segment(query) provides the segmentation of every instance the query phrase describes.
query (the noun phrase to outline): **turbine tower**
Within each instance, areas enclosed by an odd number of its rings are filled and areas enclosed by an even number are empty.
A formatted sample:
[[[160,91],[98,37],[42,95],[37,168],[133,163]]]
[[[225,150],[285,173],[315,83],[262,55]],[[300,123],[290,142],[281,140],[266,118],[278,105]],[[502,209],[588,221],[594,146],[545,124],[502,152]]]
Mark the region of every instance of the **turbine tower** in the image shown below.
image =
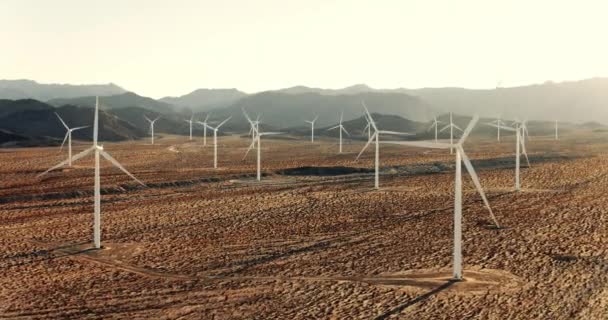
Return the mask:
[[[105,152],[103,146],[98,144],[98,121],[99,99],[100,98],[96,97],[96,102],[93,129],[93,146],[74,156],[70,160],[66,160],[38,175],[39,178],[51,171],[61,167],[70,161],[75,161],[93,152],[95,159],[95,171],[94,194],[94,217],[93,240],[94,248],[98,249],[101,248],[101,217],[100,202],[101,198],[100,193],[100,155],[110,162],[130,177],[143,186],[146,185],[130,173],[117,161],[109,154]]]
[[[69,128],[62,118],[55,112],[55,114],[60,121],[66,129],[67,131],[60,148],[60,152],[61,151],[66,141],[67,138],[68,142],[68,166],[72,168],[72,132],[75,131],[85,128],[90,127],[88,126],[84,126],[72,128]]]
[[[205,121],[195,121],[199,124],[203,125],[203,145],[206,146],[207,144],[207,127],[209,115],[209,113],[208,112],[204,120]]]
[[[437,144],[438,140],[438,128],[439,124],[443,123],[443,122],[438,120],[436,116],[435,115],[433,122],[429,128],[428,127],[427,132],[434,128],[435,134],[435,141]]]
[[[371,143],[373,141],[375,141],[375,175],[374,186],[377,191],[379,188],[379,134],[402,135],[412,135],[411,133],[407,133],[399,132],[392,131],[378,130],[377,126],[364,102],[361,102],[365,110],[365,116],[369,123],[371,128],[373,128],[374,132],[366,144],[357,156],[356,161],[358,160],[361,155]]]
[[[154,123],[162,116],[159,116],[153,120],[149,119],[148,117],[144,115],[144,117],[150,124],[151,140],[151,144],[154,145]]]
[[[311,124],[311,143],[314,143],[314,132],[315,122],[317,121],[318,117],[319,116],[315,116],[315,118],[313,120],[309,121],[306,120],[304,121]]]
[[[450,149],[452,148],[456,150],[455,190],[454,211],[454,226],[453,271],[453,279],[458,281],[463,279],[462,255],[462,163],[464,163],[465,167],[469,174],[489,213],[497,228],[500,228],[481,185],[478,177],[470,161],[463,148],[463,144],[478,121],[478,116],[475,116],[471,121],[457,144],[449,143],[438,143],[427,141],[388,141],[384,143],[426,148],[445,149]]]
[[[342,132],[343,132],[350,136],[350,135],[343,125],[342,126],[343,118],[343,111],[340,116],[340,120],[338,125],[327,129],[328,131],[331,130],[338,128],[339,130],[339,153],[342,153]]]
[[[275,135],[282,134],[282,132],[259,132],[258,128],[256,126],[254,130],[255,137],[254,142],[253,140],[243,158],[243,161],[247,156],[249,152],[249,151],[255,147],[257,150],[257,173],[256,177],[257,181],[261,181],[261,137],[264,136]],[[257,142],[257,147],[256,145]]]
[[[189,139],[190,141],[194,138],[192,136],[193,124],[193,114],[190,119],[191,120],[183,120],[188,123],[189,123]]]
[[[217,133],[220,127],[226,123],[227,121],[231,119],[231,116],[230,116],[218,125],[215,127],[209,126],[207,123],[206,125],[209,129],[213,130],[214,138],[214,168],[217,169]]]
[[[462,131],[463,130],[453,123],[453,115],[451,111],[450,114],[450,123],[442,129],[441,128],[441,132],[449,128],[450,130],[450,145],[453,145],[454,135],[454,129],[460,130],[462,133]],[[453,154],[454,148],[450,148],[450,154]]]

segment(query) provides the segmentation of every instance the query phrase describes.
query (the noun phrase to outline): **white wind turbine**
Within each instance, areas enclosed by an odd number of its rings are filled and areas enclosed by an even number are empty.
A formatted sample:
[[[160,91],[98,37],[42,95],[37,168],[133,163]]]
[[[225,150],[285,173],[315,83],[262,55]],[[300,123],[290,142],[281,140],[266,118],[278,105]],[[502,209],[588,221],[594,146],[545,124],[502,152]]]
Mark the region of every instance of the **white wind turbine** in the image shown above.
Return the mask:
[[[193,125],[193,114],[190,119],[191,120],[183,120],[188,123],[189,123],[189,140],[192,140],[193,139],[192,135]]]
[[[251,134],[252,142],[253,143],[254,143],[256,138],[255,133],[257,131],[259,131],[260,117],[260,115],[257,116],[256,120],[252,120],[244,109],[242,109],[243,113],[247,120],[250,125],[250,130],[247,134]]]
[[[501,120],[500,117],[497,117],[497,119],[486,124],[497,127],[497,141],[500,142],[501,140],[501,129],[506,123]]]
[[[451,111],[450,114],[450,123],[443,128],[442,127],[441,132],[449,128],[450,130],[450,144],[453,145],[454,133],[454,129],[460,130],[462,132],[463,130],[453,123],[453,115]],[[450,148],[450,154],[453,154],[454,148]]]
[[[313,120],[309,121],[306,120],[304,121],[311,124],[311,143],[314,143],[314,134],[315,122],[317,121],[318,117],[319,116],[315,116],[315,118]]]
[[[55,112],[55,114],[57,117],[61,122],[66,129],[67,131],[60,148],[61,151],[66,141],[67,138],[68,141],[68,166],[71,167],[72,165],[72,132],[78,130],[89,127],[90,126],[84,126],[72,128],[69,128],[67,125],[59,115]]]
[[[231,116],[230,116],[218,125],[215,127],[213,127],[207,124],[204,125],[213,131],[214,137],[214,168],[217,169],[217,133],[220,127],[226,123],[227,121],[231,119]]]
[[[203,125],[203,145],[206,146],[207,144],[207,132],[209,113],[208,113],[205,118],[204,121],[195,121],[199,124]]]
[[[356,160],[358,160],[361,155],[372,142],[375,141],[375,181],[374,185],[375,189],[379,189],[379,134],[400,135],[413,135],[410,133],[396,132],[394,131],[378,130],[377,126],[364,102],[361,102],[365,110],[365,115],[369,123],[371,128],[373,128],[374,132],[371,136],[366,144],[357,156]]]
[[[148,117],[144,115],[144,118],[150,123],[151,141],[152,146],[154,143],[154,126],[155,122],[162,116],[159,116],[153,120],[149,119]]]
[[[426,130],[429,131],[434,128],[435,134],[435,141],[437,144],[438,140],[438,128],[439,124],[443,123],[443,122],[438,120],[436,116],[435,115],[433,122],[429,128]]]
[[[364,128],[363,131],[367,130],[368,136],[368,140],[371,139],[371,124],[367,116],[364,115],[365,121],[366,119],[367,124]]]
[[[454,280],[462,280],[462,193],[462,162],[465,166],[492,219],[497,228],[500,228],[481,185],[478,177],[470,161],[463,148],[464,143],[479,119],[476,115],[471,121],[457,144],[449,143],[437,143],[429,141],[388,141],[384,143],[426,148],[447,149],[453,148],[456,150],[455,187],[454,214],[454,237],[453,260],[453,276]]]
[[[526,159],[528,167],[530,167],[530,164],[526,149],[525,142],[525,135],[526,121],[515,121],[515,127],[507,127],[503,126],[501,127],[503,130],[515,132],[516,134],[516,153],[515,176],[515,191],[521,191],[520,174],[520,170],[521,154],[523,153]],[[491,125],[496,127],[496,125],[492,124]]]
[[[243,161],[247,156],[249,152],[249,151],[255,147],[257,150],[257,181],[261,181],[261,136],[265,136],[282,134],[282,132],[260,132],[256,127],[254,130],[255,138],[250,145],[248,149],[243,158]],[[257,141],[257,145],[256,147],[256,143]]]
[[[339,130],[339,153],[342,153],[342,132],[343,132],[350,136],[350,135],[343,125],[342,126],[343,118],[343,111],[340,116],[340,120],[338,125],[327,129],[328,131],[331,130],[338,128]]]
[[[94,247],[98,249],[101,248],[101,217],[100,202],[101,198],[100,193],[100,155],[117,167],[130,177],[143,186],[146,185],[126,170],[122,165],[106,152],[104,150],[103,146],[98,144],[98,121],[99,99],[100,98],[96,97],[96,102],[93,129],[93,146],[74,156],[70,160],[75,161],[93,152],[94,152],[95,162],[94,202],[94,217],[93,240]],[[42,176],[49,172],[65,165],[69,160],[66,160],[38,175],[38,177]]]

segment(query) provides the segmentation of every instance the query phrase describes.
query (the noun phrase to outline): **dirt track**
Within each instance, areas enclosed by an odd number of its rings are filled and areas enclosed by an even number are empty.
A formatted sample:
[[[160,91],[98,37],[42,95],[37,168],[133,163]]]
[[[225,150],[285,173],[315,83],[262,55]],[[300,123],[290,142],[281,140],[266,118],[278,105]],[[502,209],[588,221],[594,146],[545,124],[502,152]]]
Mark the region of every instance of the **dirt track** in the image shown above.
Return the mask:
[[[264,183],[252,182],[255,171],[255,154],[241,161],[249,141],[229,137],[220,139],[219,170],[212,170],[212,148],[171,136],[158,140],[155,146],[138,143],[108,144],[103,147],[150,188],[142,188],[105,162],[102,169],[102,240],[107,247],[99,252],[87,250],[91,236],[93,171],[91,158],[78,163],[78,167],[55,172],[40,180],[34,176],[62,159],[56,149],[28,149],[0,152],[0,265],[0,318],[89,318],[232,319],[304,318],[505,319],[604,319],[608,318],[607,205],[608,176],[607,137],[580,134],[558,143],[537,138],[528,143],[533,167],[522,171],[524,192],[512,192],[513,171],[508,164],[513,145],[510,141],[497,145],[492,141],[472,141],[465,148],[477,167],[493,208],[504,229],[489,229],[490,219],[469,179],[465,177],[464,236],[465,283],[448,282],[451,267],[453,158],[445,152],[382,145],[381,191],[372,191],[372,152],[367,152],[358,163],[353,161],[362,144],[345,145],[346,154],[338,155],[332,140],[311,146],[303,141],[267,140],[263,152]],[[276,174],[288,170],[289,175]]]

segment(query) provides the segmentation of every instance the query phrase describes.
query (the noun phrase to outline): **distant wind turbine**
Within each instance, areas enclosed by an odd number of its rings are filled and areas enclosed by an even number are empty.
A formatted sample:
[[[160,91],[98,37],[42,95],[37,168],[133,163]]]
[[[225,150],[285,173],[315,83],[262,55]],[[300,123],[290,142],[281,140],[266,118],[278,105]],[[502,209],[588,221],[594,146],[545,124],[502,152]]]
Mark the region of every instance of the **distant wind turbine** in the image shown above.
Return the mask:
[[[499,116],[497,119],[488,123],[488,124],[497,128],[497,141],[500,142],[501,140],[501,129],[505,124],[500,118]]]
[[[152,120],[148,118],[148,117],[144,115],[144,118],[150,123],[151,141],[152,146],[154,143],[154,126],[155,122],[162,116],[158,116],[156,119]]]
[[[70,159],[66,160],[38,175],[39,178],[51,171],[61,167],[70,161],[75,161],[87,155],[92,152],[94,153],[95,161],[94,201],[94,217],[93,240],[94,247],[98,249],[101,248],[101,213],[100,206],[101,202],[100,189],[100,155],[110,162],[130,177],[143,186],[146,185],[126,170],[122,165],[106,152],[104,151],[103,146],[98,144],[98,121],[99,99],[100,98],[96,97],[96,102],[94,118],[93,137],[93,146],[74,156]]]
[[[193,114],[190,119],[191,120],[183,120],[188,123],[189,123],[189,140],[192,140],[193,138],[192,134],[193,126],[193,121],[194,123],[193,119],[193,117],[194,119]]]
[[[437,143],[429,141],[388,141],[382,143],[391,144],[395,144],[415,147],[445,149],[456,149],[456,158],[454,214],[454,232],[453,265],[453,276],[454,280],[463,280],[462,265],[462,163],[464,163],[465,167],[468,172],[490,215],[497,228],[500,227],[496,218],[490,206],[484,191],[478,177],[470,160],[463,149],[463,145],[467,138],[478,121],[478,116],[475,116],[471,121],[457,144],[449,143]]]
[[[339,153],[342,153],[342,132],[343,132],[350,136],[350,135],[343,125],[342,126],[343,118],[343,111],[340,116],[340,120],[338,125],[330,128],[326,130],[329,130],[327,131],[339,128]]]
[[[441,128],[441,132],[449,128],[450,130],[450,144],[453,145],[454,135],[454,129],[460,130],[462,133],[462,131],[463,130],[453,123],[453,115],[451,111],[450,114],[450,123],[442,129]],[[450,148],[450,154],[453,154],[454,148]]]
[[[61,122],[66,129],[67,131],[60,148],[61,151],[66,141],[67,138],[68,141],[68,166],[71,167],[72,165],[72,132],[85,128],[89,127],[88,126],[84,126],[72,128],[69,128],[62,118],[55,112],[55,114],[57,117]]]
[[[314,143],[314,134],[315,122],[317,121],[318,117],[319,116],[315,116],[315,118],[313,120],[309,121],[306,120],[304,121],[311,124],[311,143]]]
[[[231,116],[225,120],[215,127],[209,126],[207,123],[206,127],[207,127],[212,130],[213,130],[214,138],[214,168],[218,169],[217,168],[217,133],[220,127],[226,123],[227,121],[231,119]]]
[[[252,120],[244,109],[242,109],[243,113],[247,120],[250,125],[250,130],[248,134],[250,134],[252,139],[252,143],[254,143],[256,138],[255,133],[255,132],[259,130],[260,118],[261,117],[258,113],[256,120]]]
[[[207,144],[207,127],[209,115],[209,113],[208,112],[204,120],[205,121],[195,121],[199,124],[203,125],[203,145],[206,146]]]
[[[437,144],[438,140],[438,128],[439,124],[443,123],[443,122],[438,120],[436,116],[435,115],[433,122],[429,128],[426,130],[429,131],[434,128],[435,134],[435,141]]]
[[[515,191],[521,191],[520,174],[520,169],[521,155],[522,151],[526,159],[528,167],[530,167],[530,163],[528,157],[524,140],[525,131],[524,130],[526,121],[519,121],[515,123],[515,128],[511,127],[501,126],[502,130],[511,131],[516,133],[516,153],[515,176]],[[497,126],[492,124],[492,126]]]
[[[357,156],[356,160],[358,160],[361,155],[371,143],[371,142],[375,140],[375,183],[374,185],[375,189],[379,189],[379,134],[402,135],[413,135],[410,133],[397,132],[393,131],[379,130],[369,111],[364,102],[361,102],[365,110],[365,115],[369,122],[372,129],[373,127],[374,132],[366,144]]]
[[[243,158],[243,161],[247,156],[249,152],[249,151],[255,147],[257,150],[257,176],[256,174],[257,181],[261,181],[261,137],[263,136],[276,135],[282,134],[282,132],[259,132],[257,126],[254,130],[255,138],[250,145],[248,149]],[[256,145],[257,142],[257,147]]]

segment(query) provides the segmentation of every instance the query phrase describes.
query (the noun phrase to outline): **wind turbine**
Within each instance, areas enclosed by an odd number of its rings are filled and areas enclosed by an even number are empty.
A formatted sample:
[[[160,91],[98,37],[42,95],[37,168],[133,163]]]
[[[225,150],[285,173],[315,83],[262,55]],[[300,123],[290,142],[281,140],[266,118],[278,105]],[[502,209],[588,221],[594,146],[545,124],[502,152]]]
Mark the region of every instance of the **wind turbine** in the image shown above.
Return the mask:
[[[154,143],[154,123],[162,116],[158,116],[156,119],[152,120],[148,118],[148,117],[144,115],[144,118],[150,123],[151,141],[152,146]]]
[[[368,136],[368,140],[371,139],[371,124],[367,116],[364,115],[365,121],[366,119],[367,124],[364,128],[363,131],[367,130]]]
[[[105,152],[103,146],[98,144],[98,121],[99,99],[97,96],[96,101],[93,129],[93,146],[74,156],[70,160],[66,160],[38,175],[39,178],[51,171],[61,167],[70,161],[75,161],[86,156],[92,152],[94,153],[95,161],[94,201],[94,217],[93,240],[94,247],[97,249],[101,248],[101,217],[100,202],[101,198],[100,193],[100,155],[110,162],[130,177],[143,186],[146,185],[130,173],[117,161],[109,154]]]
[[[521,153],[523,153],[526,159],[528,167],[530,167],[530,164],[526,149],[524,135],[525,135],[526,121],[515,121],[515,127],[500,127],[504,130],[511,131],[516,133],[516,153],[515,176],[515,191],[521,191],[520,176],[520,171]],[[491,126],[496,126],[495,124]]]
[[[311,143],[314,143],[314,132],[315,122],[317,121],[318,117],[319,116],[315,116],[315,118],[313,120],[309,121],[306,120],[304,121],[311,124]]]
[[[244,160],[247,156],[250,150],[254,148],[254,146],[257,150],[257,181],[261,181],[261,137],[263,136],[274,135],[282,134],[282,132],[259,132],[257,126],[254,130],[255,138],[250,145],[243,159]],[[257,141],[257,145],[256,147],[256,143]]]
[[[427,141],[387,141],[382,143],[390,144],[394,144],[425,148],[446,149],[452,148],[456,150],[455,189],[454,212],[454,237],[453,260],[453,276],[454,280],[462,280],[462,193],[462,163],[464,163],[465,167],[469,174],[489,213],[497,228],[500,228],[481,185],[478,177],[470,161],[463,148],[464,143],[478,121],[478,116],[475,116],[471,121],[457,144],[449,143],[438,143]]]
[[[451,111],[450,114],[450,123],[444,127],[441,131],[442,132],[447,129],[449,128],[450,130],[450,144],[453,145],[454,131],[454,129],[460,130],[462,133],[462,131],[463,130],[453,123],[453,115]],[[454,148],[450,148],[450,154],[453,154]]]
[[[226,123],[227,121],[231,119],[231,116],[225,120],[215,127],[213,127],[207,124],[204,125],[213,131],[214,135],[214,168],[217,169],[217,133],[220,127]]]
[[[373,128],[374,132],[366,144],[357,156],[356,161],[358,160],[361,155],[371,143],[371,142],[375,140],[375,183],[374,185],[375,189],[379,189],[379,134],[402,135],[411,135],[413,134],[399,132],[382,130],[378,130],[377,126],[364,102],[361,102],[365,110],[365,115],[369,123],[371,128]]]
[[[189,140],[192,140],[193,139],[192,135],[193,125],[193,114],[190,119],[191,120],[183,120],[188,123],[189,123]]]
[[[59,115],[55,112],[55,114],[57,117],[61,122],[66,129],[67,131],[60,148],[61,151],[66,141],[67,138],[68,141],[68,166],[71,167],[72,165],[72,132],[78,130],[89,127],[87,126],[76,127],[74,128],[69,128],[67,125]]]
[[[206,146],[207,144],[207,129],[208,119],[210,115],[208,112],[204,120],[205,121],[195,121],[199,124],[203,125],[203,145]]]
[[[436,116],[435,115],[433,122],[429,128],[426,130],[429,131],[434,128],[435,134],[435,141],[437,144],[438,140],[438,127],[440,123],[444,123],[443,122],[438,120]]]
[[[327,129],[328,131],[331,130],[338,128],[339,130],[339,153],[342,153],[342,132],[343,132],[350,136],[350,135],[347,130],[346,130],[342,124],[343,120],[343,111],[340,116],[340,118],[339,125]]]
[[[500,142],[501,140],[501,128],[506,124],[499,118],[501,117],[497,117],[497,119],[486,124],[493,126],[495,126],[497,129],[497,141]]]
[[[255,141],[255,132],[259,130],[260,118],[260,117],[259,113],[256,119],[257,120],[252,120],[244,109],[242,109],[243,113],[250,125],[250,130],[248,134],[251,134],[252,142],[253,144]]]

